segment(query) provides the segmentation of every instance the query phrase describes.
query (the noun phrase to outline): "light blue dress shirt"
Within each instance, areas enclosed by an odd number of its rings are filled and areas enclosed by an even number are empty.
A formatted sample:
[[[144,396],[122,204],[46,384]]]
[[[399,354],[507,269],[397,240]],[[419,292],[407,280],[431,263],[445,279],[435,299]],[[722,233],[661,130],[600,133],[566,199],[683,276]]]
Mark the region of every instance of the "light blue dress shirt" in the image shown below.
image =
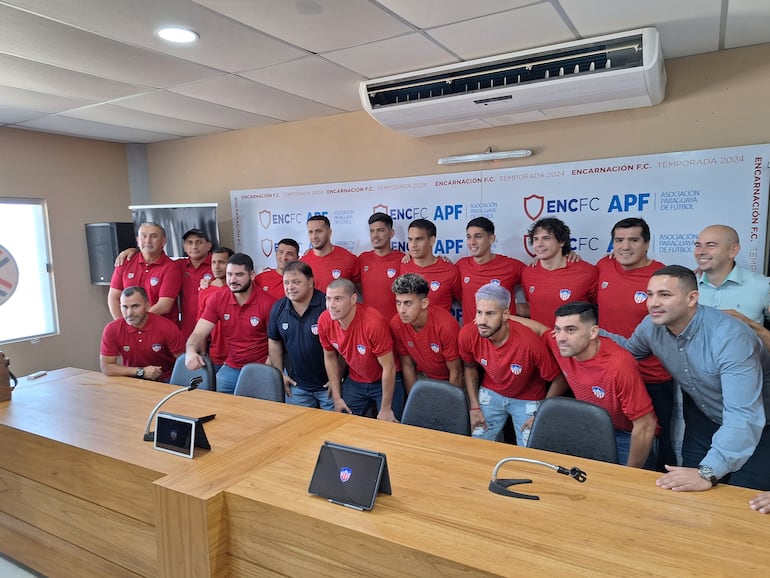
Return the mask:
[[[770,306],[770,278],[755,272],[735,266],[720,286],[714,286],[708,280],[707,273],[703,273],[698,281],[699,297],[699,304],[714,307],[721,310],[733,309],[762,325],[766,316],[770,317],[768,310]]]
[[[653,354],[659,359],[683,391],[689,395],[700,410],[709,418],[720,426],[712,438],[712,446],[700,464],[712,467],[718,479],[740,469],[755,451],[770,411],[770,356],[753,331],[744,323],[711,307],[698,305],[695,315],[681,334],[675,337],[665,326],[655,326],[648,314],[628,339],[602,331],[638,358]]]

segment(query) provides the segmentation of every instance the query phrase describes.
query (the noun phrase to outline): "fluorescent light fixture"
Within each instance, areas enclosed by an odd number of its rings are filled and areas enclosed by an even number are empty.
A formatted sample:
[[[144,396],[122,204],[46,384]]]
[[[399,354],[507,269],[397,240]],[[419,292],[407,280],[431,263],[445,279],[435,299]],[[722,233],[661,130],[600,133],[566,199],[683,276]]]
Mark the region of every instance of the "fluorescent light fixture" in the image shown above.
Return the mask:
[[[165,27],[157,30],[156,32],[157,36],[169,42],[184,44],[192,43],[198,40],[199,36],[196,32],[188,29],[177,27]]]
[[[531,156],[532,151],[526,149],[507,151],[499,151],[493,152],[491,146],[484,153],[463,155],[443,157],[439,158],[437,162],[440,165],[489,161],[515,158],[523,158]]]

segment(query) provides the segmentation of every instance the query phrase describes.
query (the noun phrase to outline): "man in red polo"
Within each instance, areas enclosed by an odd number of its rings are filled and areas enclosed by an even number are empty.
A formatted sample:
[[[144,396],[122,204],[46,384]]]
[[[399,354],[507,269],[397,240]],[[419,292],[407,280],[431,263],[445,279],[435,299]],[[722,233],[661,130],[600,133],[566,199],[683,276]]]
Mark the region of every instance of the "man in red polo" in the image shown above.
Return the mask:
[[[211,252],[211,266],[213,278],[209,280],[204,278],[201,282],[200,289],[198,293],[198,308],[195,323],[202,315],[209,298],[219,291],[229,291],[226,279],[226,269],[228,260],[235,253],[231,248],[221,246]],[[217,372],[224,363],[227,355],[227,345],[224,340],[222,333],[215,327],[210,334],[209,349],[209,356]]]
[[[186,340],[192,332],[197,321],[198,296],[202,279],[212,280],[213,276],[211,268],[211,257],[210,252],[212,245],[206,233],[200,229],[190,229],[183,236],[183,243],[184,251],[187,257],[177,261],[182,277],[182,284],[180,296],[181,321],[180,328],[183,336]]]
[[[373,249],[362,253],[358,256],[361,270],[361,285],[365,304],[378,310],[386,320],[390,320],[397,312],[392,294],[387,289],[399,275],[401,263],[404,255],[401,251],[393,250],[391,244],[394,233],[392,217],[384,213],[378,212],[371,215],[368,220],[371,245]]]
[[[228,350],[224,365],[217,372],[217,392],[233,393],[241,368],[248,363],[267,363],[268,353],[267,325],[271,308],[275,300],[266,292],[256,289],[253,282],[255,277],[253,261],[247,254],[236,253],[228,260],[226,276],[230,292],[220,291],[211,296],[186,345],[186,367],[191,370],[198,369],[204,365],[201,355],[205,352],[207,339],[215,326],[221,331]]]
[[[312,247],[300,260],[310,265],[314,273],[315,287],[324,293],[328,285],[336,279],[350,279],[355,285],[360,285],[361,280],[359,260],[355,255],[343,247],[332,244],[331,239],[332,232],[329,219],[323,215],[313,215],[307,221],[308,237]]]
[[[275,257],[276,261],[276,269],[266,268],[256,276],[255,284],[264,291],[268,293],[277,300],[284,298],[285,296],[283,281],[283,272],[285,267],[288,263],[299,260],[299,244],[294,239],[288,238],[284,238],[279,241],[276,247]]]

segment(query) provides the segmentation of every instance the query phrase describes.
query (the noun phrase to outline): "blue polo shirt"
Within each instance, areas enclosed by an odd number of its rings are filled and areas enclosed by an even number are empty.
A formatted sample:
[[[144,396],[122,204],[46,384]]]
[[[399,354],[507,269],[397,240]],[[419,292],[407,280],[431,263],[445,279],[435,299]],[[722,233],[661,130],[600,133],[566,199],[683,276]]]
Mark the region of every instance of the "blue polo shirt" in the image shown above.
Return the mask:
[[[318,337],[318,318],[326,308],[325,294],[316,289],[304,314],[300,317],[295,310],[290,300],[285,297],[276,302],[271,311],[268,326],[268,336],[271,340],[284,342],[285,350],[284,359],[288,375],[297,382],[298,387],[311,391],[323,390],[328,380],[324,363],[324,353]]]

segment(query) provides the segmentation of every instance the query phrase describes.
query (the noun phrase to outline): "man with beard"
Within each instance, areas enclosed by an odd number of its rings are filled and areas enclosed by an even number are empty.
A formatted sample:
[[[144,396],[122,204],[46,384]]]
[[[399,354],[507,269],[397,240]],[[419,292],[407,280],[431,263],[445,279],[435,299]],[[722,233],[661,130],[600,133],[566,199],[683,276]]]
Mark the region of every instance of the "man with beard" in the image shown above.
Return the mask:
[[[120,296],[121,319],[110,322],[103,331],[100,350],[100,369],[107,376],[126,376],[168,382],[177,356],[184,351],[184,341],[180,332],[175,323],[161,316],[150,312],[150,303],[143,287],[132,286],[124,289]],[[119,355],[123,363],[118,363]]]
[[[328,382],[324,362],[324,353],[318,337],[318,319],[326,308],[324,293],[314,288],[313,270],[305,262],[297,261],[286,264],[283,273],[285,296],[273,305],[268,326],[268,345],[270,364],[282,371],[287,402],[301,406],[333,410],[334,406],[328,392]]]
[[[300,260],[309,264],[314,272],[315,287],[324,293],[330,282],[337,279],[349,279],[355,284],[361,284],[360,267],[358,259],[355,255],[343,247],[334,245],[331,241],[332,231],[329,219],[323,215],[314,215],[307,219],[307,228],[311,249],[304,254]]]
[[[186,345],[186,365],[188,369],[193,370],[203,367],[204,363],[201,356],[205,351],[206,341],[215,326],[220,330],[227,348],[227,354],[224,365],[217,371],[217,392],[233,393],[241,368],[248,363],[267,363],[268,355],[267,332],[270,310],[275,300],[266,292],[256,289],[253,283],[255,277],[253,261],[247,254],[237,253],[228,259],[226,275],[229,291],[220,291],[211,296]]]
[[[510,319],[511,293],[499,284],[490,283],[481,287],[476,294],[475,324],[466,322],[460,332],[458,343],[460,355],[464,365],[465,382],[470,404],[470,419],[473,436],[483,439],[496,440],[510,414],[513,420],[517,444],[525,447],[529,429],[523,429],[528,420],[534,416],[541,400],[552,395],[562,395],[567,386],[556,362],[538,335],[530,329]],[[546,385],[548,381],[554,382],[546,395]],[[479,365],[484,371],[483,383],[480,378]]]

